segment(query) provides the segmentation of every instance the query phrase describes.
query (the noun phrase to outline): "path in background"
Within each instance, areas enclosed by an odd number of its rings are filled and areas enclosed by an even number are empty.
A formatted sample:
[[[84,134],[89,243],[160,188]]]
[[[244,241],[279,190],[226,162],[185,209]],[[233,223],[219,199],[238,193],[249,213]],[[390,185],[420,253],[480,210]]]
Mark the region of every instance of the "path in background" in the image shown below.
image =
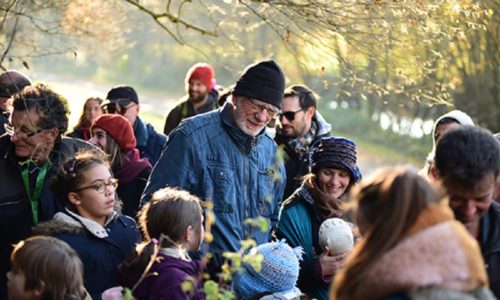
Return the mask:
[[[67,98],[71,109],[70,124],[69,128],[72,128],[76,123],[82,111],[84,102],[88,97],[97,96],[104,99],[107,93],[113,86],[96,83],[87,80],[63,78],[52,74],[41,73],[33,75],[33,79],[37,82],[43,82],[48,84]],[[162,124],[166,114],[175,104],[177,100],[166,95],[147,93],[140,90],[136,89],[141,107],[142,115],[145,120],[154,124],[157,131],[163,132]],[[358,164],[363,177],[368,177],[377,167],[395,165],[399,163],[388,158],[372,154],[362,149],[358,149]]]

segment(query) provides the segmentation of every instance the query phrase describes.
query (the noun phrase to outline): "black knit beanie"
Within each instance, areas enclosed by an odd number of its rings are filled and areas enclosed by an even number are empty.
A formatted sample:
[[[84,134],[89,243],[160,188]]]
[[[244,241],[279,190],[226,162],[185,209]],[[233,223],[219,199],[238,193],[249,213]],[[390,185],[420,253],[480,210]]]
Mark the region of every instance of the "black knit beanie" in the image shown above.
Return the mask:
[[[273,105],[281,109],[281,104],[283,97],[285,85],[285,79],[283,71],[277,63],[273,60],[264,61],[251,65],[246,68],[234,87],[233,94],[239,96],[243,96],[256,99]]]

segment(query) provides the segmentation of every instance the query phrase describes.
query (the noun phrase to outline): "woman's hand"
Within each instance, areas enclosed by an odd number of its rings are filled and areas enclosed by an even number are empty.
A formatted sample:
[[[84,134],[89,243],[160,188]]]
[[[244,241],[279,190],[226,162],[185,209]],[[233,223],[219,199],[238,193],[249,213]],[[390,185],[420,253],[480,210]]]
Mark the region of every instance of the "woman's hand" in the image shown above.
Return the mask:
[[[321,269],[322,275],[323,276],[334,276],[338,269],[342,267],[349,252],[347,252],[334,256],[330,256],[329,253],[329,249],[326,245],[323,252],[319,257],[319,261]]]

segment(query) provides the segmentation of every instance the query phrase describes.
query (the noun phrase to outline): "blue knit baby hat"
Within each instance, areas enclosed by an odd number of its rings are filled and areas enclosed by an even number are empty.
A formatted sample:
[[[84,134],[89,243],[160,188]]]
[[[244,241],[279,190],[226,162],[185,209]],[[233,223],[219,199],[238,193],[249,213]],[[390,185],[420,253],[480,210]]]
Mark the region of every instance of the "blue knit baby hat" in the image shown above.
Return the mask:
[[[298,247],[293,249],[283,240],[277,242],[265,243],[251,250],[263,255],[263,259],[259,273],[248,264],[243,265],[244,270],[240,278],[236,287],[237,292],[241,299],[250,299],[256,295],[261,294],[269,294],[291,290],[295,287],[299,273],[299,261],[302,256],[302,248]]]

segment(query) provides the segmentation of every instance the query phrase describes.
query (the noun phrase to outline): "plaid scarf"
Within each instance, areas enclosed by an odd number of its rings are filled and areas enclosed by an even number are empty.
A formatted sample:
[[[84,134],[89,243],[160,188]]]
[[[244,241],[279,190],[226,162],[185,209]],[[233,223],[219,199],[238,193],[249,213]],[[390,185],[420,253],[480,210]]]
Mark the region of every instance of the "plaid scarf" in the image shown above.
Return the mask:
[[[317,126],[316,122],[313,121],[311,124],[311,128],[303,137],[299,138],[293,139],[287,142],[287,145],[301,157],[306,153],[307,153],[309,149],[309,145],[315,140],[317,132]]]

